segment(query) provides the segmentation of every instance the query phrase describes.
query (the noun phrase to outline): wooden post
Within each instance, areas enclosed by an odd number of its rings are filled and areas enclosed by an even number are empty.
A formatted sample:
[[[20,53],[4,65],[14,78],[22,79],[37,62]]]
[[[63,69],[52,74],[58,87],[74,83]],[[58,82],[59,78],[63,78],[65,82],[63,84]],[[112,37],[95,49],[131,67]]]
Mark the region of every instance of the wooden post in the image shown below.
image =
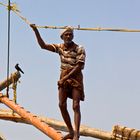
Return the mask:
[[[6,79],[2,82],[0,82],[0,91],[1,91],[14,82],[18,81],[21,76],[19,71],[15,71],[17,72],[12,73],[10,77],[8,78],[10,79]]]

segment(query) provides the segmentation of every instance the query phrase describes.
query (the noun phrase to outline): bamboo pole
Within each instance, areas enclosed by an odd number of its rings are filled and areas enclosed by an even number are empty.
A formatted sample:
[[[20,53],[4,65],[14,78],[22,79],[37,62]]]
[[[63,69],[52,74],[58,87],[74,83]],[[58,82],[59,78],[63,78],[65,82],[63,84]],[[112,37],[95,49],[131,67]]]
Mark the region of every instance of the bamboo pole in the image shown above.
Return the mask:
[[[95,138],[106,140],[110,140],[113,139],[112,134],[113,133],[108,132],[93,128],[83,125],[81,125],[80,128],[80,135],[83,136]],[[13,116],[12,113],[12,111],[8,110],[0,109],[0,119],[5,120],[16,122],[22,123],[31,124],[31,123],[20,116],[16,113],[15,112]],[[43,121],[55,129],[58,129],[56,130],[67,132],[67,128],[64,122],[60,121],[54,119],[41,116],[36,116],[42,121]]]
[[[81,28],[79,24],[78,27],[73,27],[74,30],[78,30],[91,31],[108,31],[123,32],[140,32],[140,29],[130,29],[116,28],[103,28],[99,27],[95,28]],[[31,22],[21,15],[20,11],[15,3],[11,3],[10,7],[10,11],[11,10],[20,18],[26,23],[29,25],[31,24]],[[35,27],[40,28],[55,29],[64,29],[67,27],[65,26],[42,26],[38,25]],[[0,5],[4,6],[8,9],[9,8],[8,5],[4,4],[1,2],[0,1]]]
[[[118,125],[115,125],[113,128],[112,132],[108,132],[93,128],[83,125],[81,125],[80,128],[80,135],[83,136],[89,137],[96,138],[104,140],[136,140],[140,140],[140,131],[135,129],[130,128]],[[19,123],[32,124],[20,116],[16,113],[13,115],[11,110],[0,109],[0,119],[4,120],[11,121]],[[38,116],[36,117],[47,124],[57,130],[67,132],[67,128],[64,122],[42,116]]]
[[[9,78],[4,80],[5,81],[0,82],[0,91],[1,91],[6,88],[6,87],[10,85],[14,82],[17,82],[21,76],[19,71],[15,71],[17,72],[12,73],[10,77]]]
[[[0,102],[4,103],[6,105],[13,110],[22,117],[28,122],[35,126],[35,127],[41,131],[49,137],[54,140],[61,140],[62,138],[62,137],[61,133],[58,132],[45,123],[39,119],[33,114],[32,114],[28,111],[27,111],[22,107],[21,107],[13,102],[14,101],[9,100],[6,96],[3,96],[0,92]]]

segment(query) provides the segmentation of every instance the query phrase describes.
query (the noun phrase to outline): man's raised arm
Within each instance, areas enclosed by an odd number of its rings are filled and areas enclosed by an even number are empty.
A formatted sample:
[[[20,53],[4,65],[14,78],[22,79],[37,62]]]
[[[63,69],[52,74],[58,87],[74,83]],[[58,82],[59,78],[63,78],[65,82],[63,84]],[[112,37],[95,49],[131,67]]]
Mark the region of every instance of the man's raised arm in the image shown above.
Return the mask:
[[[35,24],[30,24],[31,29],[32,28],[35,33],[38,43],[42,49],[45,49],[51,51],[55,51],[53,46],[49,44],[46,44],[43,40]]]

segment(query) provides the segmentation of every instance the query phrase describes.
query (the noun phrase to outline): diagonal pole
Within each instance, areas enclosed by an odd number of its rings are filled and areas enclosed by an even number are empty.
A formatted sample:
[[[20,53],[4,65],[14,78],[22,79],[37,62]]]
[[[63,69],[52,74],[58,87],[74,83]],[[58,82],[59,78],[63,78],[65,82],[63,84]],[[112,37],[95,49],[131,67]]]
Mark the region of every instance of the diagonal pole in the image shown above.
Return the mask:
[[[58,132],[54,129],[48,125],[43,121],[42,121],[38,118],[37,117],[37,116],[33,114],[28,111],[27,111],[22,107],[15,103],[11,100],[5,96],[3,96],[0,92],[0,102],[4,103],[7,106],[13,110],[28,122],[35,126],[35,127],[41,131],[49,137],[54,140],[61,140],[62,138],[62,134],[59,132]]]

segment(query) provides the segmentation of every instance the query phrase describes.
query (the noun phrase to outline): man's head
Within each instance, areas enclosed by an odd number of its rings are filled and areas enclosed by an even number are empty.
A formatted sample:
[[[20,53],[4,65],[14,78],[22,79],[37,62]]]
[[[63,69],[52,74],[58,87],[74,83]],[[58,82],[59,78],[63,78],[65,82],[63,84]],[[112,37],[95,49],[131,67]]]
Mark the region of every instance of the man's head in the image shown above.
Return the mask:
[[[60,35],[61,39],[64,40],[65,43],[71,43],[74,36],[73,32],[73,28],[69,26],[68,25],[65,29],[61,30]]]

